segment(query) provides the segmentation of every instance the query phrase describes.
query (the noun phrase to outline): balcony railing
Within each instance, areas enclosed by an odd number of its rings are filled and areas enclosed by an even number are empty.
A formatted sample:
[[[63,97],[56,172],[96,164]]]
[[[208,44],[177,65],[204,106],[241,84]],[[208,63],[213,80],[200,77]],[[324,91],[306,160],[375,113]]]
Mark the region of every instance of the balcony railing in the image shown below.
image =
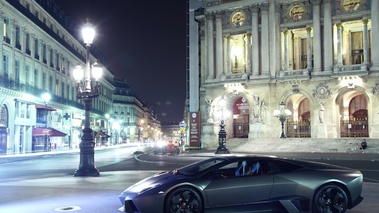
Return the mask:
[[[356,64],[352,65],[335,65],[333,69],[335,75],[336,74],[366,74],[364,73],[368,72],[368,65],[366,64]]]
[[[309,71],[306,69],[301,69],[299,70],[288,70],[280,71],[280,78],[309,78]]]

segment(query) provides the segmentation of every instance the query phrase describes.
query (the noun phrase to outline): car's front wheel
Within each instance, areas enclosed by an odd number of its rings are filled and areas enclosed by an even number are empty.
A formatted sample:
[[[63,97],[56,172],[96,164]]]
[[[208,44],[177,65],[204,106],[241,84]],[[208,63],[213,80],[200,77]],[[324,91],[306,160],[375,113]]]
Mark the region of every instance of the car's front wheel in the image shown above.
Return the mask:
[[[316,213],[345,213],[348,205],[348,199],[345,191],[340,187],[338,185],[330,184],[331,185],[326,185],[317,190],[317,191],[314,196],[313,203],[313,212]]]
[[[201,197],[199,193],[194,189],[190,187],[180,187],[170,192],[166,198],[165,205],[165,213],[202,213],[203,211],[203,202]]]

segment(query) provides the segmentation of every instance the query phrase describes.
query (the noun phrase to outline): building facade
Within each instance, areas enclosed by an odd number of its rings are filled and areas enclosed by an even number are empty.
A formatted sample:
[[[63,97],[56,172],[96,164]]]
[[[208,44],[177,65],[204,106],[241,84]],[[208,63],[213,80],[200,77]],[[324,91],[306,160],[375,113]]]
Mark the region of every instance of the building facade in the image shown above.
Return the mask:
[[[160,138],[160,123],[157,118],[153,113],[153,110],[149,109],[137,96],[137,95],[129,85],[126,81],[118,80],[114,80],[112,84],[116,87],[113,96],[113,110],[109,120],[111,122],[110,126],[111,130],[112,138],[118,142],[114,141],[112,143],[131,142],[149,142],[154,141]]]
[[[0,2],[0,112],[0,154],[19,154],[58,149],[78,148],[81,138],[84,121],[84,112],[82,100],[77,99],[77,86],[72,74],[73,68],[78,64],[85,68],[86,60],[86,48],[81,39],[77,37],[75,31],[78,27],[53,0],[6,0]],[[111,135],[109,123],[109,119],[104,115],[111,114],[125,108],[125,114],[130,105],[123,107],[119,100],[123,100],[122,95],[114,94],[115,88],[113,84],[114,76],[110,69],[106,59],[94,44],[90,47],[90,60],[92,65],[96,60],[103,65],[103,75],[100,81],[100,96],[93,99],[90,120],[91,127],[94,131],[95,142]],[[135,123],[136,118],[143,114],[144,110],[131,110],[133,116],[129,118],[123,116],[123,124],[128,122]],[[47,92],[51,95],[51,101],[45,102],[42,98],[42,94]],[[50,144],[48,150],[46,148],[46,140]],[[136,103],[137,108],[142,108],[139,103]],[[129,128],[127,133],[133,134]]]
[[[379,61],[379,40],[374,39],[379,36],[379,1],[371,0],[300,0],[296,1],[280,0],[201,0],[202,6],[195,11],[194,28],[198,29],[198,53],[190,63],[195,66],[198,59],[199,78],[190,78],[190,81],[198,81],[200,86],[196,88],[190,88],[190,93],[198,92],[199,108],[191,111],[201,113],[201,141],[203,147],[216,145],[220,122],[224,120],[228,137],[269,138],[279,138],[282,131],[281,124],[275,111],[280,109],[282,102],[289,113],[282,125],[286,137],[295,138],[341,138],[360,137],[375,138],[379,137],[378,129]]]

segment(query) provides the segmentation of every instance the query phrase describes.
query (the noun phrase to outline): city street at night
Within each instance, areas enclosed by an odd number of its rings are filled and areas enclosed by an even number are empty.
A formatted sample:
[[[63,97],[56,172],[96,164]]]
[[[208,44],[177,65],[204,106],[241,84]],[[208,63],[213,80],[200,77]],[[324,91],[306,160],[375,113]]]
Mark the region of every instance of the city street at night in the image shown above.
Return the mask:
[[[96,165],[100,172],[100,177],[74,177],[73,175],[78,165],[79,157],[78,152],[58,153],[39,155],[33,155],[19,159],[15,157],[1,157],[0,190],[5,193],[0,194],[0,212],[35,212],[42,213],[65,212],[86,212],[116,213],[121,206],[118,196],[124,189],[144,178],[164,170],[170,170],[214,155],[213,152],[203,151],[187,151],[182,155],[178,156],[158,155],[149,154],[150,147],[127,146],[123,145],[105,149],[96,149]],[[364,199],[362,203],[348,213],[370,213],[379,207],[375,197],[379,192],[378,178],[379,174],[379,163],[378,158],[373,160],[361,159],[358,154],[356,159],[351,159],[351,155],[340,153],[322,153],[319,161],[360,169],[364,175],[363,195]],[[302,158],[309,158],[309,153],[274,153],[278,156]],[[144,155],[134,155],[135,151],[145,151]],[[314,161],[316,155],[311,155]]]

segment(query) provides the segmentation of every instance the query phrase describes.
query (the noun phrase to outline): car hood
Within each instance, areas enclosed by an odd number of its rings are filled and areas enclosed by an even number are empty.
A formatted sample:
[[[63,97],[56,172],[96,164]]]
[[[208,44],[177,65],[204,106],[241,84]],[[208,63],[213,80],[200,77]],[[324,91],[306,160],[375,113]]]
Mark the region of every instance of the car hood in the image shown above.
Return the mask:
[[[140,194],[154,188],[170,183],[179,179],[182,179],[187,177],[173,172],[165,171],[167,172],[162,172],[144,179],[136,183],[125,190],[124,192],[131,193],[135,193]]]

